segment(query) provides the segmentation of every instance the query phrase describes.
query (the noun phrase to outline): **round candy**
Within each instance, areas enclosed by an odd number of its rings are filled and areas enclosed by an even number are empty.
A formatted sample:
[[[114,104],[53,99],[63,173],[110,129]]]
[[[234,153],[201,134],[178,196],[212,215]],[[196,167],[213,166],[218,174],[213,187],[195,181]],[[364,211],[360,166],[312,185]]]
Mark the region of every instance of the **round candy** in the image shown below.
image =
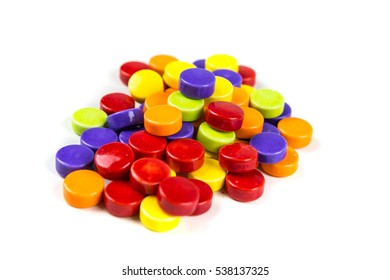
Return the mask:
[[[217,101],[224,101],[231,102],[233,95],[233,86],[230,81],[229,81],[225,78],[218,76],[216,76],[215,90],[211,96],[205,99],[205,105],[207,105],[212,102]]]
[[[161,75],[163,75],[165,68],[167,64],[173,61],[177,61],[177,58],[173,56],[164,54],[159,54],[161,55],[156,55],[150,58],[149,63],[150,68],[155,71],[159,73]]]
[[[251,93],[250,99],[250,106],[260,111],[264,118],[274,118],[282,114],[284,107],[284,98],[279,92],[269,89],[259,89]]]
[[[128,87],[131,95],[136,101],[140,103],[144,102],[145,98],[150,95],[157,93],[162,93],[164,90],[164,84],[160,74],[153,70],[148,69],[144,69],[137,72],[133,74],[129,80]]]
[[[254,86],[256,81],[256,72],[251,68],[247,66],[239,65],[239,69],[238,71],[242,78],[242,84],[248,85],[250,86]]]
[[[240,74],[235,71],[228,69],[219,69],[212,72],[215,76],[218,76],[223,77],[230,81],[234,87],[241,87],[242,82],[242,78]]]
[[[220,166],[218,160],[210,158],[205,158],[204,163],[201,168],[195,171],[188,173],[188,178],[191,179],[197,179],[202,181],[208,184],[211,188],[213,192],[219,191],[219,190],[223,188],[225,179],[226,173]]]
[[[208,124],[215,129],[222,131],[235,131],[241,128],[243,121],[244,115],[244,111],[236,104],[224,101],[217,101],[209,104],[205,115],[205,119]]]
[[[133,162],[130,171],[130,182],[133,188],[141,193],[148,195],[155,194],[159,185],[161,181],[171,176],[171,171],[168,165],[163,161],[159,159],[153,158],[141,158]]]
[[[240,87],[234,87],[233,89],[233,93],[231,102],[237,105],[242,108],[247,107],[249,106],[249,102],[250,94],[244,89]]]
[[[219,69],[230,69],[236,72],[238,72],[239,66],[236,58],[233,57],[229,55],[223,54],[216,54],[207,58],[205,62],[205,69],[212,71]]]
[[[235,131],[237,138],[244,139],[249,139],[253,136],[261,132],[262,132],[264,121],[264,119],[261,113],[257,110],[253,108],[249,107],[246,107],[242,108],[244,112],[244,116],[242,125],[240,129],[236,131]]]
[[[312,126],[308,122],[303,119],[294,117],[288,117],[279,121],[278,126],[277,126],[282,136],[286,139],[289,146],[295,149],[301,148],[305,147],[310,144],[312,138],[313,130]]]
[[[205,66],[205,59],[199,59],[193,62],[193,64],[198,68],[203,68],[204,70]]]
[[[292,112],[291,108],[288,103],[284,103],[284,108],[282,114],[277,117],[268,119],[264,119],[264,121],[271,124],[275,126],[277,126],[278,122],[282,119],[288,117],[290,117]]]
[[[191,215],[193,216],[198,215],[200,215],[206,212],[211,208],[212,204],[213,192],[209,185],[206,183],[200,180],[196,179],[188,179],[192,182],[198,187],[199,193],[199,198],[196,209],[195,210]]]
[[[183,177],[171,177],[166,179],[161,182],[158,188],[157,194],[157,198],[160,206],[164,211],[171,215],[178,216],[182,216],[191,215],[195,210],[198,204],[199,198],[199,190],[197,186],[192,182],[188,179]]]
[[[136,159],[144,157],[151,157],[161,159],[163,159],[165,153],[165,149],[167,145],[167,140],[163,137],[156,136],[151,134],[144,130],[133,133],[129,138],[128,143],[132,149],[134,153]]]
[[[200,68],[191,68],[185,70],[180,74],[179,87],[180,92],[185,96],[189,98],[196,99],[203,99],[211,96],[215,89],[215,85],[216,79],[214,74],[204,69]]]
[[[193,138],[194,134],[194,125],[190,122],[182,122],[182,127],[179,132],[176,133],[172,135],[166,136],[166,138],[168,141],[172,141],[177,139],[188,138]]]
[[[168,94],[164,92],[163,93],[159,93],[153,94],[147,97],[146,98],[144,104],[143,110],[144,112],[148,109],[153,106],[160,105],[165,105],[169,102],[168,101],[169,94]]]
[[[65,178],[63,184],[63,192],[64,198],[68,204],[74,207],[79,208],[86,208],[91,207],[97,205],[101,201],[103,193],[104,187],[104,179],[97,172],[90,170],[86,170],[84,169],[71,172]]]
[[[57,151],[55,160],[56,164],[56,169],[60,176],[64,178],[70,173],[77,170],[84,169],[92,169],[93,165],[94,154],[92,150],[85,146],[73,144],[69,145],[63,147]]]
[[[263,174],[259,170],[255,169],[245,173],[228,173],[226,176],[225,188],[228,195],[235,200],[242,202],[248,202],[253,201],[259,198],[263,194],[264,190],[264,184],[265,180]]]
[[[168,104],[180,110],[182,114],[182,120],[188,122],[194,121],[198,119],[201,115],[203,111],[204,104],[204,100],[202,99],[192,99],[185,96],[179,91],[177,91],[169,95],[168,100]]]
[[[247,172],[251,170],[256,169],[258,164],[258,153],[256,149],[248,144],[240,143],[235,143],[223,146],[219,151],[219,163],[221,167],[225,170],[229,172],[240,173]]]
[[[138,192],[133,189],[128,181],[113,181],[108,184],[104,190],[104,201],[105,207],[109,213],[115,216],[120,217],[128,217],[133,216],[139,213],[140,205],[144,197],[144,195]]]
[[[134,160],[134,154],[132,150],[128,145],[118,142],[112,142],[102,146],[96,151],[94,161],[96,169],[99,174],[106,179],[112,180],[116,180],[127,179],[129,175],[130,167]]]
[[[133,134],[138,131],[143,131],[144,129],[144,127],[143,126],[139,126],[137,127],[133,127],[126,130],[121,131],[118,138],[121,143],[128,144],[129,137]]]
[[[95,151],[105,144],[118,141],[118,137],[116,133],[112,130],[108,128],[102,127],[98,127],[94,128],[91,128],[86,130],[81,134],[80,141],[81,145],[88,147],[94,151]]]
[[[268,174],[272,176],[279,177],[286,177],[292,175],[297,170],[299,157],[297,152],[293,149],[293,148],[289,147],[287,149],[287,153],[285,157],[282,161],[272,164],[266,164],[264,163],[260,164],[262,169]]]
[[[277,127],[269,123],[265,122],[264,121],[262,132],[270,132],[278,134],[280,134],[280,132]]]
[[[144,118],[143,110],[139,108],[133,108],[131,109],[125,110],[115,113],[112,114],[107,117],[107,127],[115,131],[121,130],[134,126],[143,124]]]
[[[164,72],[163,77],[164,82],[170,87],[172,88],[179,89],[179,85],[180,75],[184,70],[197,67],[194,64],[182,61],[172,61],[166,65]]]
[[[100,100],[100,109],[102,110],[108,115],[124,110],[134,108],[135,104],[135,102],[133,98],[128,94],[120,93],[111,93],[104,95]]]
[[[244,84],[242,84],[241,88],[245,90],[249,95],[252,95],[250,94],[256,90],[253,86],[252,86]]]
[[[182,173],[183,172],[190,172],[194,171],[198,169],[203,165],[204,159],[204,147],[197,141],[193,139],[179,139],[171,142],[167,145],[166,150],[166,161],[169,166],[176,172]]]
[[[166,88],[164,92],[169,95],[170,94],[177,91],[178,89],[167,87],[169,88]]]
[[[127,62],[121,65],[119,73],[120,80],[127,86],[130,78],[134,73],[140,70],[147,69],[149,69],[149,66],[146,64],[142,62],[134,61],[129,61],[131,62]]]
[[[145,112],[144,117],[144,122],[145,130],[154,135],[159,136],[167,136],[172,135],[180,131],[182,124],[182,114],[180,110],[172,106],[168,105],[158,105],[150,108]]]
[[[275,163],[281,161],[286,156],[287,148],[287,143],[285,139],[280,135],[275,133],[269,132],[262,132],[252,137],[250,141],[250,145],[254,147],[258,152],[258,158],[260,163]]]
[[[163,210],[158,203],[157,196],[147,196],[142,200],[140,207],[140,220],[143,225],[150,230],[158,232],[163,232],[171,230],[176,227],[180,221],[180,217],[170,215]]]
[[[216,130],[210,126],[205,122],[204,122],[199,126],[197,134],[197,140],[203,145],[206,150],[211,152],[214,153],[218,153],[219,149],[224,145],[233,143],[235,139],[235,134],[232,130],[232,132],[225,132]]]
[[[85,130],[94,127],[102,127],[105,125],[107,118],[107,114],[102,110],[96,108],[92,108],[86,107],[88,108],[83,108],[76,111],[74,113],[72,117],[72,128],[77,135],[81,135]]]

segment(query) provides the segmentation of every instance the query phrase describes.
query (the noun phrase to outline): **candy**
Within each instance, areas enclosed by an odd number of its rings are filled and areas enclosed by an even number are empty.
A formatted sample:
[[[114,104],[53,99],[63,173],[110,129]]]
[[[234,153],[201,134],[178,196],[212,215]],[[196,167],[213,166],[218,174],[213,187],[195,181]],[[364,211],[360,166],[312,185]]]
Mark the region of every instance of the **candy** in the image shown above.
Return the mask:
[[[274,118],[282,114],[284,107],[284,98],[279,92],[269,89],[258,89],[251,93],[250,100],[250,106],[259,110],[262,114],[264,118]]]
[[[282,114],[274,118],[267,119],[264,119],[264,121],[271,124],[275,126],[277,126],[277,125],[280,120],[291,116],[292,111],[290,105],[286,103],[284,103],[284,108]]]
[[[159,136],[167,136],[172,135],[180,131],[182,124],[182,114],[180,110],[175,107],[168,105],[158,105],[150,108],[145,112],[144,117],[144,124],[145,130],[154,135]]]
[[[194,125],[190,122],[182,122],[182,128],[176,133],[172,135],[166,136],[166,138],[168,141],[172,141],[177,139],[188,138],[193,138],[194,134]]]
[[[266,122],[264,122],[263,125],[262,132],[269,132],[273,133],[280,134],[280,132],[276,126],[270,123]]]
[[[193,216],[200,215],[208,211],[211,207],[212,206],[213,192],[209,185],[206,183],[200,180],[196,179],[188,179],[192,182],[198,187],[199,193],[199,199],[196,207],[194,211],[191,215]]]
[[[119,77],[123,84],[128,85],[128,82],[131,76],[136,72],[143,69],[149,69],[149,66],[146,64],[142,62],[135,61],[131,61],[125,63],[120,66]]]
[[[205,59],[199,59],[193,62],[193,64],[198,68],[203,68],[204,70],[205,66]]]
[[[206,150],[211,152],[214,153],[218,153],[219,149],[224,145],[233,143],[235,139],[235,134],[233,131],[229,132],[225,132],[216,130],[210,126],[207,122],[203,122],[199,127],[198,129],[197,136],[197,140],[203,145]]]
[[[144,112],[148,109],[153,106],[160,105],[164,105],[168,104],[168,100],[169,94],[165,93],[158,93],[150,95],[147,97],[146,98],[143,104],[144,104],[143,109]]]
[[[235,71],[228,69],[219,69],[214,71],[213,70],[213,74],[217,76],[223,77],[230,81],[234,87],[240,87],[242,84],[242,78],[240,74]]]
[[[216,76],[215,89],[212,95],[209,97],[205,99],[205,105],[207,105],[212,102],[217,101],[226,101],[230,102],[232,100],[233,94],[233,86],[230,81],[229,81],[225,78],[218,76]]]
[[[241,75],[242,79],[242,84],[248,85],[250,86],[254,86],[256,81],[256,72],[251,68],[247,66],[239,65],[239,68],[238,73]]]
[[[121,130],[134,126],[143,124],[144,119],[144,115],[142,109],[138,108],[133,108],[131,109],[125,110],[112,114],[107,117],[107,127],[115,131]]]
[[[132,134],[129,138],[128,143],[132,149],[134,153],[136,159],[144,157],[151,157],[160,159],[164,159],[165,149],[167,145],[167,140],[163,137],[156,136],[151,134],[144,130],[142,130]]]
[[[180,173],[187,172],[191,172],[196,170],[202,167],[204,160],[204,147],[198,141],[191,139],[179,139],[171,142],[167,145],[166,150],[166,161],[169,166],[176,172]]]
[[[242,108],[244,113],[243,121],[240,129],[238,129],[235,133],[237,137],[237,138],[244,139],[249,139],[262,131],[264,123],[264,119],[261,113],[257,110],[253,108],[249,107],[244,107],[246,108]]]
[[[178,216],[182,216],[191,215],[195,210],[198,204],[199,198],[199,190],[197,186],[192,182],[188,179],[183,177],[171,177],[166,179],[161,182],[158,188],[157,195],[158,202],[161,208],[166,212],[171,215]]]
[[[103,193],[104,187],[104,180],[101,175],[94,171],[90,170],[77,170],[68,174],[65,178],[63,184],[63,192],[64,198],[68,204],[74,207],[79,208],[86,208],[91,207],[97,205],[101,201]]]
[[[219,163],[221,167],[225,170],[229,172],[240,173],[247,172],[256,168],[258,164],[258,154],[257,150],[253,147],[247,144],[239,143],[233,143],[235,144],[224,145],[219,151]]]
[[[205,64],[205,69],[212,71],[219,69],[229,69],[238,72],[239,66],[237,60],[237,59],[232,56],[225,54],[217,54],[210,56],[206,59]]]
[[[204,107],[204,100],[202,99],[192,99],[185,96],[179,91],[177,91],[169,95],[168,100],[168,104],[180,110],[182,114],[182,120],[188,122],[194,121],[198,119],[201,115]]]
[[[97,150],[102,146],[105,144],[118,141],[118,137],[116,133],[112,130],[108,128],[102,127],[97,127],[95,128],[91,128],[87,130],[84,131],[81,135],[80,140],[80,144],[90,148],[91,149],[95,152]]]
[[[105,125],[107,118],[107,114],[102,110],[96,108],[86,107],[88,108],[83,108],[76,111],[74,113],[72,116],[72,128],[77,135],[80,135],[86,130],[93,127],[102,127]]]
[[[172,88],[179,89],[179,85],[180,75],[184,70],[192,68],[196,68],[196,66],[191,63],[186,62],[182,61],[172,61],[166,65],[164,72],[163,77],[164,82],[170,87]]]
[[[161,75],[163,75],[165,68],[167,64],[173,61],[177,61],[177,58],[173,56],[164,54],[159,54],[161,55],[156,55],[150,58],[149,63],[149,67],[153,70],[157,72]]]
[[[296,149],[305,147],[310,144],[313,132],[312,126],[306,121],[300,118],[293,117],[289,117],[283,119],[279,121],[278,126],[277,126],[281,134],[286,140],[289,146]]]
[[[253,201],[261,197],[264,191],[264,185],[265,181],[264,177],[260,171],[255,169],[248,172],[242,173],[228,173],[226,176],[226,191],[229,196],[235,200],[242,202],[248,202]]]
[[[145,195],[143,195],[133,189],[128,181],[113,181],[108,184],[104,190],[104,203],[105,207],[109,213],[115,216],[120,217],[130,217],[135,215],[139,213],[140,205]]]
[[[201,68],[193,68],[184,70],[180,75],[179,86],[180,92],[185,96],[189,98],[196,99],[202,99],[210,97],[213,93],[215,89],[215,85],[216,81],[215,75],[209,71]]]
[[[226,173],[220,166],[218,160],[210,158],[205,158],[202,167],[195,171],[188,173],[188,178],[191,179],[197,179],[202,181],[208,184],[211,188],[213,192],[219,191],[219,190],[223,188],[225,179]]]
[[[92,169],[93,162],[94,156],[94,152],[88,147],[81,145],[74,144],[68,145],[63,147],[57,151],[55,159],[56,169],[59,175],[64,178],[70,173],[77,170],[84,169]]]
[[[269,132],[263,132],[253,136],[250,140],[250,145],[254,147],[258,152],[258,158],[260,163],[276,163],[282,160],[286,156],[287,148],[287,143],[285,139],[280,135],[275,133]]]
[[[147,96],[157,93],[162,93],[164,90],[164,84],[162,78],[158,72],[149,69],[145,69],[136,72],[130,77],[128,85],[129,90],[132,97],[138,102],[144,102]]]
[[[240,129],[242,125],[244,116],[244,111],[237,105],[229,102],[223,101],[216,101],[209,104],[205,115],[205,119],[208,124],[215,129],[222,131],[235,131]]]
[[[249,105],[249,101],[250,95],[244,88],[238,87],[234,87],[233,90],[232,98],[231,102],[237,105],[242,108],[250,106]]]
[[[299,157],[297,152],[292,148],[291,147],[287,147],[287,151],[286,155],[282,161],[276,163],[270,164],[261,163],[260,165],[263,171],[272,176],[279,177],[286,177],[292,175],[297,170]]]
[[[111,93],[104,95],[100,100],[100,109],[102,110],[108,115],[124,110],[134,108],[135,102],[133,98],[130,95],[122,93]]]
[[[143,131],[144,129],[144,127],[142,126],[135,126],[137,127],[128,128],[130,129],[123,130],[120,132],[118,137],[120,142],[126,144],[128,144],[129,137],[133,134],[138,131]]]

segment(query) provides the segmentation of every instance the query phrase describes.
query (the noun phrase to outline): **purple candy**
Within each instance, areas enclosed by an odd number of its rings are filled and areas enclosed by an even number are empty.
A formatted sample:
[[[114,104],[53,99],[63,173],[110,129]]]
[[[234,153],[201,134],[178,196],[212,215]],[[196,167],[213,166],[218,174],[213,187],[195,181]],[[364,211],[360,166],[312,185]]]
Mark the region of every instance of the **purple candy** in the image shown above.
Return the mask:
[[[144,127],[140,126],[139,127],[135,127],[131,129],[125,130],[122,131],[119,135],[119,141],[125,144],[128,144],[129,137],[134,133],[138,131],[145,130]]]
[[[277,126],[278,122],[282,119],[288,117],[290,117],[292,112],[291,108],[286,102],[284,105],[284,109],[281,115],[277,117],[268,119],[265,118],[264,121],[271,124],[275,126]]]
[[[189,98],[196,99],[202,99],[210,97],[214,93],[215,87],[215,75],[209,71],[201,68],[191,68],[185,70],[181,72],[179,80],[179,91],[185,96]]]
[[[286,155],[287,151],[287,141],[280,135],[275,133],[269,132],[264,132],[257,134],[251,138],[249,144],[255,148],[258,152],[258,158],[260,163],[276,163],[284,159]]]
[[[144,119],[143,118],[143,110],[139,108],[133,108],[114,113],[112,114],[107,117],[107,127],[115,131],[122,130],[129,127],[137,125],[143,124]]]
[[[280,134],[280,132],[277,127],[272,124],[265,122],[264,121],[262,132],[268,132],[273,133]]]
[[[84,131],[81,135],[80,140],[80,144],[88,147],[94,151],[95,153],[97,149],[98,149],[103,145],[109,143],[118,141],[118,137],[116,133],[112,130],[108,128],[102,127],[94,127],[96,128],[91,128]]]
[[[193,63],[197,68],[201,68],[205,69],[205,59],[199,59],[193,62]]]
[[[238,73],[232,70],[228,69],[220,69],[213,71],[213,74],[217,76],[219,76],[225,78],[231,82],[234,87],[241,87],[242,83],[242,76]]]
[[[77,170],[84,169],[92,169],[93,165],[94,156],[94,152],[89,148],[85,146],[76,144],[72,144],[62,147],[56,154],[56,169],[60,176],[64,178],[70,173]]]
[[[181,130],[175,134],[166,137],[166,138],[169,142],[177,139],[188,138],[193,138],[194,132],[194,127],[192,123],[190,122],[184,122],[183,121]]]

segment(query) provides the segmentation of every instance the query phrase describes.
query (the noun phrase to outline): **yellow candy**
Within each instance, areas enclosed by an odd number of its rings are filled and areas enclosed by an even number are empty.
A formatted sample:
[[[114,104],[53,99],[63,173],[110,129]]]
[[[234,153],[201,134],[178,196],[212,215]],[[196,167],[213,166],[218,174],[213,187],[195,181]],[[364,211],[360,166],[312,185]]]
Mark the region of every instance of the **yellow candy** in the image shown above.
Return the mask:
[[[143,103],[148,96],[158,93],[162,93],[164,90],[164,85],[163,80],[159,74],[155,71],[148,69],[144,69],[136,72],[131,76],[128,83],[128,87],[131,95],[137,102]]]
[[[225,101],[230,102],[232,101],[233,93],[233,86],[231,82],[225,78],[224,77],[216,76],[216,80],[214,93],[209,97],[204,100],[205,101],[205,105],[207,105],[212,102],[217,101]]]
[[[210,186],[213,191],[214,192],[215,192],[223,188],[225,180],[226,173],[220,166],[218,160],[210,158],[205,158],[204,163],[201,168],[195,171],[188,173],[188,178],[191,178],[200,180],[205,182]]]
[[[232,56],[224,54],[217,54],[211,56],[206,59],[205,64],[205,69],[211,71],[213,71],[219,69],[229,69],[238,72],[239,67],[237,59]]]
[[[140,206],[140,219],[142,224],[147,228],[153,231],[159,232],[163,232],[168,231],[174,228],[178,225],[180,221],[180,217],[172,216],[163,211],[159,205],[158,201],[156,196],[151,195],[144,198]]]
[[[197,68],[194,64],[186,62],[180,61],[172,61],[166,65],[164,72],[163,77],[164,82],[170,87],[175,89],[179,89],[179,81],[181,72],[187,69],[193,68]]]

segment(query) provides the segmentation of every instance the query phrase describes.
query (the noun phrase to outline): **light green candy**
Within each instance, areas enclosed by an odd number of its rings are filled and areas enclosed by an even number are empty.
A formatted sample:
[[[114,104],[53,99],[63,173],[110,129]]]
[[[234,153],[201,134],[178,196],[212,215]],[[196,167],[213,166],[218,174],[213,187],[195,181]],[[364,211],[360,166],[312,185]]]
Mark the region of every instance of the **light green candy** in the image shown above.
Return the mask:
[[[251,93],[250,98],[250,106],[256,109],[261,112],[264,118],[274,118],[282,114],[284,107],[284,98],[279,92],[269,89],[257,89]]]
[[[205,121],[199,127],[197,135],[197,140],[203,145],[206,150],[212,153],[218,153],[219,149],[224,145],[234,143],[236,137],[234,132],[224,132],[216,130],[208,125]]]
[[[198,99],[191,99],[183,95],[180,91],[176,91],[169,95],[168,100],[168,104],[179,109],[182,113],[182,120],[188,122],[194,121],[200,118],[204,105],[204,100],[202,99],[196,100]]]
[[[102,110],[96,108],[92,108],[88,107],[87,108],[83,108],[78,110],[73,114],[72,119],[72,128],[76,134],[80,135],[86,130],[90,128],[97,127],[102,127],[105,125],[107,118],[107,114]]]

